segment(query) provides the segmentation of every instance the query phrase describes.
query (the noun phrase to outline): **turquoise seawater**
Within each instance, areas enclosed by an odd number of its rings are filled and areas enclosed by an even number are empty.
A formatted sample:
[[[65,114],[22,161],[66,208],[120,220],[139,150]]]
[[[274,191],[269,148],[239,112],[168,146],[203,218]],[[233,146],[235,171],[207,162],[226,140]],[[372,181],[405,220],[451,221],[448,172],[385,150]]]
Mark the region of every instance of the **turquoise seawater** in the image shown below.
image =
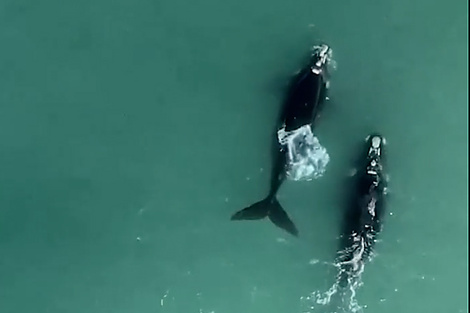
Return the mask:
[[[343,195],[354,187],[345,183],[359,146],[370,132],[379,131],[386,137],[390,180],[387,214],[374,260],[367,264],[355,299],[365,313],[464,313],[468,311],[468,2],[462,0],[439,1],[371,0],[226,1],[114,0],[58,1],[0,0],[0,313],[288,313],[347,312],[346,308],[317,304],[314,296],[326,292],[334,282],[336,270],[333,266],[345,203]],[[321,115],[316,133],[331,157],[324,177],[308,182],[285,182],[279,193],[279,200],[300,229],[299,239],[287,234],[267,221],[230,222],[232,213],[264,197],[269,190],[270,146],[275,122],[287,82],[302,65],[314,42],[324,41],[331,45],[338,68],[332,74],[330,100]]]

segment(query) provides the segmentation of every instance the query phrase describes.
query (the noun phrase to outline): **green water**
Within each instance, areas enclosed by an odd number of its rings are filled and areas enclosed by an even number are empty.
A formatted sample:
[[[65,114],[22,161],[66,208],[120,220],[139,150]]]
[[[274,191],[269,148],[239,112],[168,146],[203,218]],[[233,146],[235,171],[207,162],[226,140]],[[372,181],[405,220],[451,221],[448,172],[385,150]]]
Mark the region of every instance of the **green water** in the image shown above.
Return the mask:
[[[468,312],[468,181],[467,4],[465,0],[439,1],[350,1],[237,1],[103,0],[63,1],[1,0],[0,9],[0,313],[131,313],[276,313],[331,312],[307,297],[313,293],[324,293],[334,282],[335,269],[326,263],[334,261],[344,201],[341,196],[352,187],[343,183],[361,142],[369,132],[380,131],[388,140],[390,186],[388,213],[375,260],[367,265],[356,299],[366,312],[455,313]],[[317,135],[332,157],[324,177],[311,182],[286,182],[278,197],[300,230],[300,238],[293,238],[267,221],[229,222],[230,214],[264,197],[268,189],[272,130],[283,93],[282,87],[299,67],[315,40],[324,40],[332,46],[338,66],[332,77],[331,99],[318,124]]]

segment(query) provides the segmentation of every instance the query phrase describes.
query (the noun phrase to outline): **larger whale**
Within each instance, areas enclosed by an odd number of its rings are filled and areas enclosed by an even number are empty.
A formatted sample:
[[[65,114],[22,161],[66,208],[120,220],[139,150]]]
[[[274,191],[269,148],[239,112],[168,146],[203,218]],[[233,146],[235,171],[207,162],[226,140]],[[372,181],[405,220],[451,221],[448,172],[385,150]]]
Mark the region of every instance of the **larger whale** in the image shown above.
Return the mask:
[[[329,82],[328,64],[331,56],[331,49],[326,43],[318,46],[314,47],[308,66],[304,68],[296,75],[292,81],[289,89],[278,121],[274,146],[273,164],[271,172],[270,188],[267,197],[233,214],[230,220],[257,220],[267,217],[276,225],[294,236],[298,236],[298,229],[280,204],[276,196],[279,189],[286,177],[288,157],[292,158],[293,151],[290,150],[283,140],[286,134],[292,133],[307,126],[310,133],[316,118],[321,110],[326,99]]]

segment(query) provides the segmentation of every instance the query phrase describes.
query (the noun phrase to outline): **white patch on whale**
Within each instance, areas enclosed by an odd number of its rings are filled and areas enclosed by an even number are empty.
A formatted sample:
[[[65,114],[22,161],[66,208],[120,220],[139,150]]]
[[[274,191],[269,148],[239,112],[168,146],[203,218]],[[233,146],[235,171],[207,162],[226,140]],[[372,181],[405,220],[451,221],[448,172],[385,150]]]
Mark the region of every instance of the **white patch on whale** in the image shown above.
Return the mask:
[[[330,159],[326,149],[320,143],[318,139],[312,132],[310,125],[305,125],[297,129],[285,132],[285,128],[281,128],[277,133],[279,142],[287,152],[286,173],[288,178],[295,181],[304,180],[311,180],[322,176]]]

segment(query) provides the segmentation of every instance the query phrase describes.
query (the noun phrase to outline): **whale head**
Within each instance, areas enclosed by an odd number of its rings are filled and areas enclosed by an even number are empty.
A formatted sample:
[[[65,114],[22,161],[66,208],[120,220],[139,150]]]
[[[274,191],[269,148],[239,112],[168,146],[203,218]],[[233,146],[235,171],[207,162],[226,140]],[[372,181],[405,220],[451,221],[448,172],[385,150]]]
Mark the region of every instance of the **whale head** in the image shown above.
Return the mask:
[[[374,133],[367,136],[366,141],[367,149],[366,162],[367,166],[367,171],[378,173],[382,172],[382,164],[384,156],[384,146],[386,142],[385,138],[381,135],[377,133]]]
[[[332,60],[332,50],[329,45],[322,43],[324,44],[317,45],[312,48],[311,65],[310,64],[311,70],[314,74],[328,74],[329,66]]]

